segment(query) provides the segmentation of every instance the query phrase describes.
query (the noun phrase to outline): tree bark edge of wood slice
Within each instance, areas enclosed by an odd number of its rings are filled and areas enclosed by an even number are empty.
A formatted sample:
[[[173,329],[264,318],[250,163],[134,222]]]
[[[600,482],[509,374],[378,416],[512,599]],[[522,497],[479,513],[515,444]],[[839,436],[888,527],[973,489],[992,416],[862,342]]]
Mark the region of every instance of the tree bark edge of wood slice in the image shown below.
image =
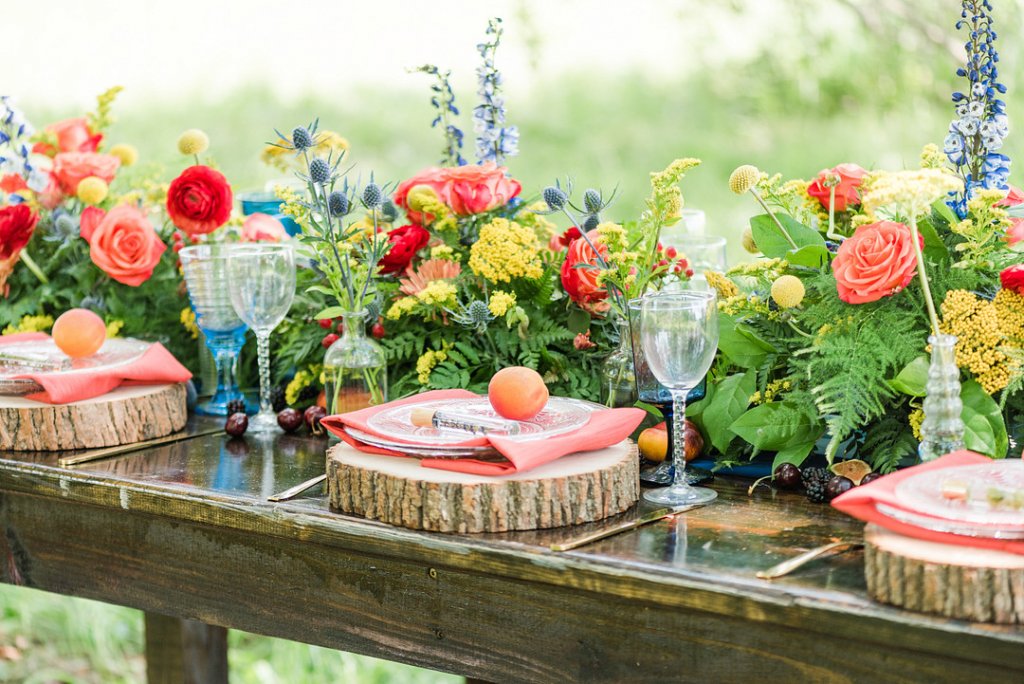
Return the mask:
[[[950,618],[989,623],[1008,624],[1024,624],[1024,556],[1007,552],[926,541],[903,536],[869,523],[865,528],[865,572],[869,594],[874,600],[911,610],[942,615]]]
[[[187,419],[186,392],[184,383],[122,386],[102,396],[62,405],[54,405],[31,401],[20,397],[0,397],[0,450],[25,451],[58,451],[101,448],[129,444],[165,436],[182,429]]]
[[[369,454],[359,451],[344,443],[331,447],[327,453],[327,478],[330,507],[334,511],[363,517],[413,529],[451,533],[498,532],[550,528],[596,521],[618,514],[632,507],[640,499],[639,458],[636,445],[627,440],[606,449],[566,456],[521,474],[497,477],[479,476],[421,467],[417,459]]]

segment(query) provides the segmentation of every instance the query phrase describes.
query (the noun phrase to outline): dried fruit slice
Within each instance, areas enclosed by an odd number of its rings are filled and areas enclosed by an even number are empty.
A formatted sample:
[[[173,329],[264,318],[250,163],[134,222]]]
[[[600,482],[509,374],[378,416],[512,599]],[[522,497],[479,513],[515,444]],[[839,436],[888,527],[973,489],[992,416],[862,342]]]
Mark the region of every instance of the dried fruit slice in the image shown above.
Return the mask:
[[[855,485],[859,485],[864,477],[872,472],[871,466],[862,460],[856,459],[844,461],[833,464],[830,469],[833,474],[850,479]]]

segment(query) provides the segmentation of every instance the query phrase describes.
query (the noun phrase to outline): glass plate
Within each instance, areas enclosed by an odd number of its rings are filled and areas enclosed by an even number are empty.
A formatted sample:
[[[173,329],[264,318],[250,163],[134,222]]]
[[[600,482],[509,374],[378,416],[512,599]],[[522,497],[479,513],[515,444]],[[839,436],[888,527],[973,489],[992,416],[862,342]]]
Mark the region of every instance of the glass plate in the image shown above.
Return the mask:
[[[496,450],[489,446],[466,446],[456,447],[417,445],[392,441],[375,435],[370,434],[353,427],[345,426],[345,432],[354,438],[368,445],[400,451],[409,455],[439,458],[478,458],[488,456],[498,456],[504,460]]]
[[[16,396],[32,393],[43,390],[36,382],[30,379],[15,377],[22,374],[43,372],[64,375],[71,375],[112,368],[134,362],[150,347],[149,343],[129,338],[113,338],[107,340],[96,354],[81,359],[71,359],[58,348],[51,339],[12,343],[0,345],[0,395]],[[60,368],[60,370],[38,370],[42,368]],[[9,357],[19,357],[25,361],[13,360]]]
[[[410,415],[416,409],[442,410],[464,416],[503,420],[494,410],[487,398],[475,398],[434,401],[401,405],[379,412],[369,419],[368,424],[376,433],[392,438],[419,444],[452,445],[480,438],[465,432],[412,425]],[[528,421],[518,421],[520,432],[514,437],[504,437],[520,441],[530,441],[543,439],[573,431],[587,423],[593,411],[605,407],[585,401],[561,397],[552,397],[538,415]]]
[[[963,523],[997,526],[1001,529],[1024,530],[1024,509],[1016,510],[991,506],[987,498],[990,491],[1017,491],[1024,497],[1024,461],[1017,459],[1007,459],[982,464],[941,469],[920,473],[906,478],[895,487],[894,493],[903,506],[925,515]],[[952,481],[966,488],[967,499],[950,499],[943,496],[943,487]]]
[[[997,526],[974,524],[920,515],[892,507],[882,503],[877,503],[876,508],[880,513],[901,522],[932,531],[940,532],[972,537],[1011,540],[1024,539],[1024,529],[1008,529]]]

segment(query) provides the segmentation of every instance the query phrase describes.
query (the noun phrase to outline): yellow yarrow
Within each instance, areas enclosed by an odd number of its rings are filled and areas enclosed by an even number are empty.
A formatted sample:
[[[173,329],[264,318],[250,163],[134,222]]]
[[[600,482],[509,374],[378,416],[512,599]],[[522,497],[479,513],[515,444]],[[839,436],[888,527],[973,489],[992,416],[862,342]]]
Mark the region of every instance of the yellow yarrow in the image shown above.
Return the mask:
[[[999,313],[994,303],[979,297],[973,293],[965,290],[951,290],[946,295],[941,307],[942,315],[941,332],[957,336],[955,351],[957,367],[969,370],[986,392],[992,394],[1006,387],[1016,369],[1015,364],[1000,348],[1007,341],[1000,328]]]
[[[1024,296],[1008,289],[1000,289],[993,300],[993,305],[997,312],[999,327],[1002,334],[1016,346],[1024,346]]]
[[[206,133],[199,129],[188,129],[179,136],[177,143],[178,150],[182,155],[189,156],[199,155],[206,151],[209,147],[210,142]]]
[[[488,308],[494,317],[500,317],[505,315],[516,303],[516,294],[502,291],[495,291],[491,296],[488,302]]]
[[[429,282],[426,286],[415,295],[416,299],[429,306],[452,306],[456,303],[457,287],[448,280],[441,279]]]
[[[728,181],[730,190],[736,194],[741,195],[747,192],[755,187],[761,179],[761,173],[758,168],[752,165],[743,165],[738,167],[731,173]]]
[[[119,336],[121,331],[124,326],[124,321],[119,319],[114,319],[106,323],[106,334],[107,338],[114,338]]]
[[[52,316],[46,315],[25,315],[20,320],[17,325],[8,325],[0,334],[7,335],[18,333],[39,332],[43,332],[47,331],[52,327],[54,320]]]
[[[288,405],[293,405],[298,403],[300,395],[304,389],[312,384],[315,378],[314,374],[309,370],[303,370],[297,372],[286,388],[285,393],[285,400]]]
[[[448,359],[446,350],[428,350],[421,355],[416,361],[417,379],[420,384],[425,385],[429,382],[431,372],[438,364]]]
[[[109,151],[109,154],[119,159],[122,166],[126,167],[131,166],[137,162],[138,158],[138,151],[134,146],[123,143],[112,146]]]
[[[98,205],[109,195],[109,186],[104,180],[95,176],[88,176],[80,181],[76,190],[76,195],[81,202],[90,205]]]
[[[386,314],[386,318],[390,320],[398,320],[403,316],[408,314],[415,310],[419,304],[418,299],[413,295],[408,297],[404,297],[394,302],[389,308]]]
[[[540,278],[543,273],[543,267],[538,255],[541,246],[535,233],[531,229],[504,218],[495,218],[481,228],[478,239],[470,249],[469,267],[476,274],[493,283],[507,283],[517,278],[535,279]]]
[[[198,339],[199,334],[199,330],[196,323],[196,316],[193,310],[189,307],[182,309],[179,318],[180,322],[193,339]]]
[[[924,413],[922,408],[915,408],[908,416],[908,422],[912,430],[915,439],[920,440],[922,439],[921,428],[924,418]]]
[[[449,245],[443,244],[430,248],[430,258],[451,261],[458,261],[459,257]]]
[[[520,211],[517,215],[517,221],[522,225],[532,228],[537,235],[542,241],[546,241],[559,232],[556,224],[549,220],[541,213],[547,210],[546,202],[540,201],[529,205]]]

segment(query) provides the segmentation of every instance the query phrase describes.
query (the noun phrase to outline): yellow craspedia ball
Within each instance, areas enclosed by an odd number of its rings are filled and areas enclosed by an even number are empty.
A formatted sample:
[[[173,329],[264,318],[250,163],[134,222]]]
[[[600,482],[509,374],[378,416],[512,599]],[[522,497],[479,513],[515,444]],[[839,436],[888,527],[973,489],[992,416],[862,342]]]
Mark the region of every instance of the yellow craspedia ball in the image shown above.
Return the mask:
[[[801,280],[797,277],[792,275],[784,275],[776,279],[771,288],[771,296],[778,306],[783,309],[792,308],[798,306],[802,301],[805,295],[805,287]]]
[[[209,139],[206,133],[198,129],[189,129],[182,133],[178,139],[177,144],[180,153],[187,156],[197,155],[206,151],[209,146]]]
[[[422,212],[427,206],[436,205],[439,201],[439,197],[434,189],[430,185],[420,184],[411,188],[407,194],[406,203],[409,209],[416,212]]]
[[[76,194],[79,200],[88,205],[96,205],[100,203],[108,196],[109,190],[108,184],[102,179],[95,176],[90,176],[81,180],[76,190]]]
[[[732,191],[737,194],[742,194],[750,190],[756,185],[760,178],[760,171],[754,165],[742,165],[734,170],[731,174],[729,180],[729,186]]]
[[[138,159],[138,151],[134,146],[122,143],[112,146],[109,151],[109,154],[118,158],[123,166],[127,167],[133,165]]]
[[[751,227],[747,227],[743,232],[742,237],[742,246],[749,254],[759,254],[760,252],[753,235]]]

